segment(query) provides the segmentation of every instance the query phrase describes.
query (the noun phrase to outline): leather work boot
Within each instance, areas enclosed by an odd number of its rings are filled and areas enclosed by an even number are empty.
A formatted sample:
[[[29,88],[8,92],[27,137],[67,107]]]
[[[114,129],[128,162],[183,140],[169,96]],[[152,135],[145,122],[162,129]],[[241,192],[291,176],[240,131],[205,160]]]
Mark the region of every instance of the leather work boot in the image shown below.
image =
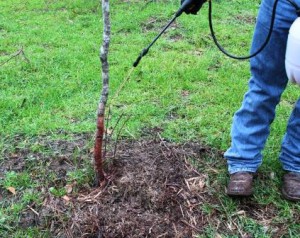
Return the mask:
[[[227,195],[232,196],[236,196],[240,197],[249,196],[253,194],[253,173],[247,172],[237,172],[235,173],[230,175],[230,180],[227,187]]]
[[[289,172],[285,174],[283,178],[282,193],[285,199],[286,198],[287,200],[296,201],[300,201],[300,173],[293,172]]]

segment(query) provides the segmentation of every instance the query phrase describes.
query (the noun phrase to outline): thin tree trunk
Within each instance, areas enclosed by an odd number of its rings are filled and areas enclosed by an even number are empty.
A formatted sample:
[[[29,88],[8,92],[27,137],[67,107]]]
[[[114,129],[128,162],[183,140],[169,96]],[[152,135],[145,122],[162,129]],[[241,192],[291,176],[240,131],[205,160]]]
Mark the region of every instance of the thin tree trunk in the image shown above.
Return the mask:
[[[104,133],[105,131],[104,126],[105,110],[109,92],[109,72],[108,55],[110,40],[110,28],[109,5],[109,0],[102,0],[103,27],[103,40],[102,45],[100,49],[100,59],[102,66],[102,90],[100,100],[98,105],[97,118],[97,128],[94,149],[94,157],[96,176],[96,184],[99,185],[105,178],[103,167],[103,153],[102,149]]]

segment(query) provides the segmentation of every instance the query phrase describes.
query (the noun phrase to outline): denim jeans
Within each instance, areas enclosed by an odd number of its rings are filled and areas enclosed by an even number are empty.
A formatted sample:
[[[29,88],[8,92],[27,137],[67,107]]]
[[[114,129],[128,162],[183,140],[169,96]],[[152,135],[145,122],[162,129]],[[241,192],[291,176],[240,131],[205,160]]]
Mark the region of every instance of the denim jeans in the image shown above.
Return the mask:
[[[233,123],[231,131],[231,146],[224,155],[227,160],[229,173],[231,174],[240,171],[256,172],[262,161],[262,151],[269,134],[270,126],[274,119],[276,106],[279,102],[282,93],[286,87],[288,81],[285,69],[285,55],[288,32],[291,25],[297,17],[294,7],[286,0],[279,0],[276,13],[276,18],[272,35],[269,43],[262,52],[250,60],[251,77],[249,83],[249,88],[244,97],[241,108],[236,112],[233,118]],[[290,117],[285,135],[282,144],[280,158],[284,170],[298,172],[300,172],[300,100],[298,100]],[[265,40],[269,30],[270,22],[274,0],[263,0],[259,10],[258,16],[252,43],[251,52],[255,52]],[[300,0],[295,1],[300,7]]]

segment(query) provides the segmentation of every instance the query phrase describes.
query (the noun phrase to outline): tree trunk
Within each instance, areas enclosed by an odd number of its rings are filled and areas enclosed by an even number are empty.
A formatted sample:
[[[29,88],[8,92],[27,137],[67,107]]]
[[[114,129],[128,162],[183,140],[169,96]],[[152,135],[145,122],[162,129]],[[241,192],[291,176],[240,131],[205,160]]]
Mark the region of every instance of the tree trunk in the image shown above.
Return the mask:
[[[110,40],[110,28],[109,5],[109,0],[102,0],[103,27],[103,40],[102,45],[100,49],[100,59],[102,67],[102,90],[101,95],[98,106],[97,117],[97,128],[94,149],[94,160],[96,176],[96,185],[100,185],[105,179],[103,167],[103,153],[102,148],[105,129],[104,128],[105,110],[109,92],[109,72],[108,55]]]

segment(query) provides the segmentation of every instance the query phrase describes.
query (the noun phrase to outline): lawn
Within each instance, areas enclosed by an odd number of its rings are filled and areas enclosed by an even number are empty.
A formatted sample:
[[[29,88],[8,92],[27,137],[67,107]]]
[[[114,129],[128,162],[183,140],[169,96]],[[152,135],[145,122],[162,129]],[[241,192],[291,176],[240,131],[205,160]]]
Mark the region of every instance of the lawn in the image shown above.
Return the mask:
[[[0,237],[92,237],[100,234],[98,228],[103,226],[103,237],[120,237],[119,229],[123,229],[127,236],[139,237],[146,232],[141,229],[135,234],[129,229],[131,222],[120,228],[120,222],[111,215],[106,217],[98,215],[97,210],[106,213],[109,206],[99,206],[99,202],[106,204],[116,194],[113,186],[124,185],[131,189],[118,191],[132,200],[137,193],[139,197],[148,197],[152,201],[146,207],[165,213],[151,213],[148,221],[131,220],[145,227],[151,222],[156,225],[164,221],[152,219],[152,215],[165,216],[176,206],[168,203],[169,198],[183,203],[193,203],[187,198],[178,198],[168,194],[163,199],[140,191],[151,183],[132,183],[137,174],[131,169],[135,167],[145,172],[137,163],[144,163],[148,171],[152,171],[148,161],[155,158],[167,159],[159,170],[169,171],[169,159],[174,159],[180,168],[187,166],[187,170],[177,169],[183,178],[197,178],[203,190],[195,191],[186,183],[180,183],[170,171],[171,180],[187,192],[187,197],[197,195],[197,205],[190,210],[177,211],[188,220],[173,223],[178,232],[174,232],[173,225],[154,230],[151,236],[174,237],[174,233],[181,237],[180,229],[198,237],[297,237],[300,232],[300,204],[284,201],[280,193],[281,179],[283,172],[277,159],[289,115],[298,96],[299,88],[290,84],[282,97],[264,153],[264,161],[255,183],[256,191],[252,198],[239,200],[229,198],[224,194],[227,178],[226,166],[221,154],[230,146],[230,128],[233,114],[240,106],[249,78],[249,62],[229,59],[216,49],[209,32],[206,3],[197,16],[183,14],[156,43],[131,73],[132,65],[142,49],[147,46],[174,14],[179,6],[178,0],[135,1],[112,0],[110,4],[112,31],[109,55],[110,71],[109,122],[111,128],[123,117],[108,148],[113,150],[115,140],[119,140],[116,159],[109,162],[110,168],[116,166],[116,174],[111,169],[112,181],[104,194],[92,186],[93,180],[92,152],[96,118],[96,111],[101,89],[101,67],[99,59],[99,49],[102,39],[102,21],[101,6],[98,0],[8,0],[0,2],[0,178]],[[216,34],[220,41],[229,51],[239,55],[247,55],[250,47],[259,1],[213,1],[213,17]],[[161,191],[163,182],[149,172],[156,192]],[[103,223],[92,222],[81,223],[74,218],[80,213],[83,219],[89,216]],[[124,180],[121,169],[126,169],[130,181]],[[171,213],[170,219],[175,221],[179,215]],[[127,77],[127,82],[118,94],[118,90]],[[115,233],[104,233],[115,226]],[[73,233],[77,223],[82,228]],[[194,218],[199,222],[193,223],[186,218]],[[117,201],[114,206],[124,206]],[[87,204],[92,204],[88,214]],[[140,160],[139,153],[146,160]],[[134,159],[128,161],[128,154]],[[143,199],[138,203],[145,204]]]

